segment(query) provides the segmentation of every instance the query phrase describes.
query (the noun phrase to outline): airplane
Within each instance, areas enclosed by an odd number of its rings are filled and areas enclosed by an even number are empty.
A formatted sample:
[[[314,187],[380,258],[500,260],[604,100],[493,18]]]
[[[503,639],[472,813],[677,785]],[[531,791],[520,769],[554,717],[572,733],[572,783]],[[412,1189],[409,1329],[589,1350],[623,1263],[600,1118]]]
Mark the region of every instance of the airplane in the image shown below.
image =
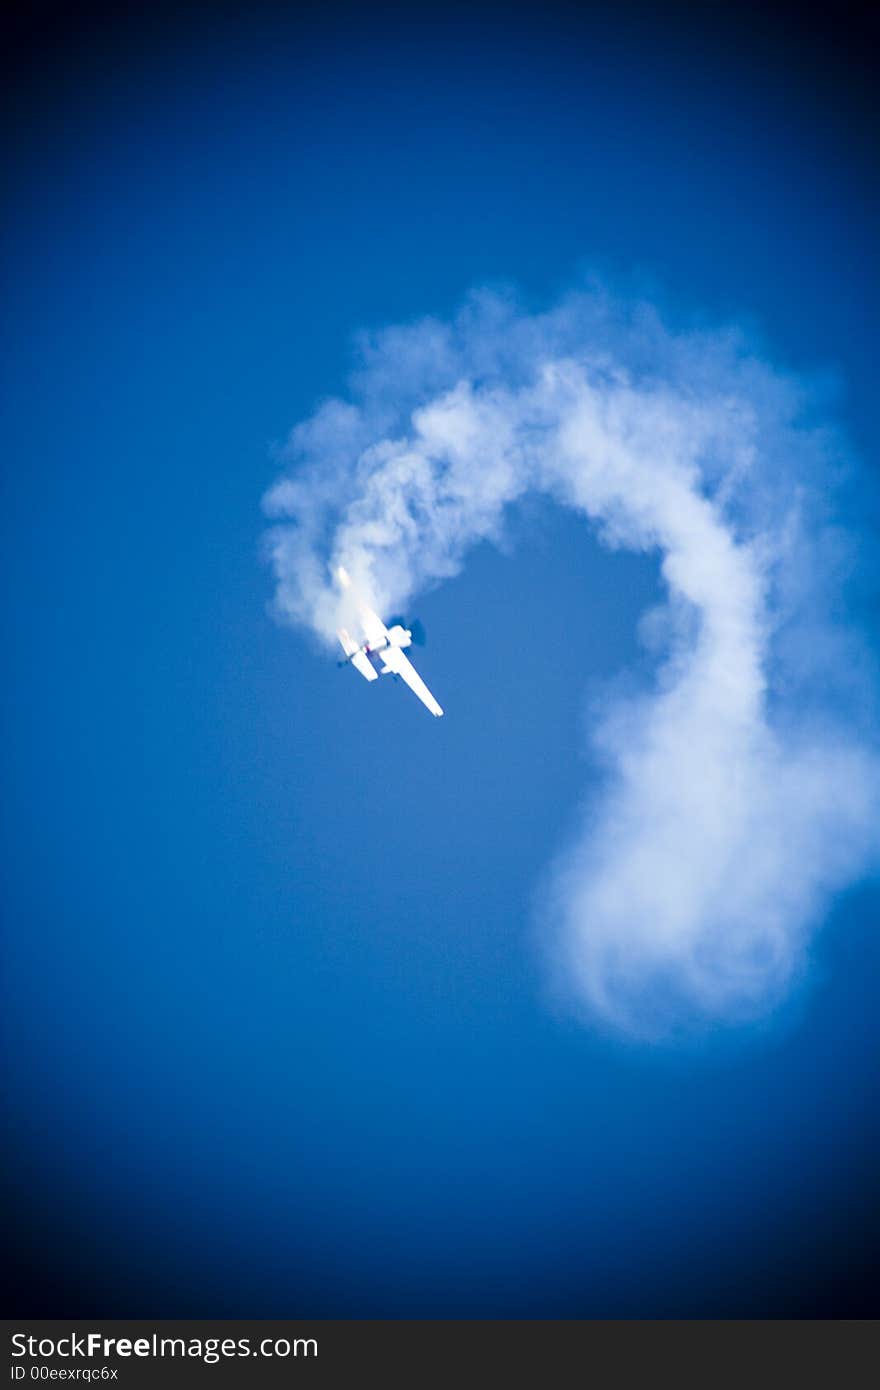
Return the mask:
[[[392,674],[401,678],[435,717],[443,716],[443,710],[414,668],[402,649],[411,645],[414,639],[412,629],[405,628],[401,621],[393,620],[390,628],[361,600],[354,590],[347,572],[341,565],[335,573],[340,586],[351,594],[356,606],[363,640],[359,644],[344,627],[338,630],[337,635],[345,653],[345,661],[339,665],[352,664],[366,680],[375,681],[380,674]]]

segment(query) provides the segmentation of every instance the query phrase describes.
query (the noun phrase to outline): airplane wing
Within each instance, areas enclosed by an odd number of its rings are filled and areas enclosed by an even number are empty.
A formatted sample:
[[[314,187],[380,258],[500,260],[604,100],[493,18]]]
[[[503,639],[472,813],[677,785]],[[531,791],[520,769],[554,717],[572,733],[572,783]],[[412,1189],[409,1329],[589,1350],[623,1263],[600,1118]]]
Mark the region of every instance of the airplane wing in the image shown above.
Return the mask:
[[[341,587],[351,593],[356,606],[364,640],[372,646],[381,644],[388,634],[387,628],[377,614],[362,601],[353,587],[349,576],[346,570],[340,566],[337,570],[337,578]]]
[[[385,625],[374,611],[357,598],[358,615],[366,642],[372,646],[380,645],[383,639],[387,637],[388,631]]]
[[[431,693],[402,650],[394,646],[382,652],[386,667],[403,679],[410,688],[430,711],[434,715],[438,717],[443,715],[443,710]]]

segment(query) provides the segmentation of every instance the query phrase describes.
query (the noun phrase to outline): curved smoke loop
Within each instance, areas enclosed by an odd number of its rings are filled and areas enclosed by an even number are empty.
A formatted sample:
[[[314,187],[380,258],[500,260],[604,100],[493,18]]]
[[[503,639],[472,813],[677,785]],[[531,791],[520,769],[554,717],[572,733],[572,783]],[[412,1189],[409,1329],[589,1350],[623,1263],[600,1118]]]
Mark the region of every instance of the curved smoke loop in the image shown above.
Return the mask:
[[[669,598],[661,625],[666,649],[652,690],[636,700],[608,699],[593,737],[606,774],[551,875],[554,961],[575,998],[608,1021],[650,1035],[689,1017],[725,1019],[749,1016],[771,1004],[797,973],[811,932],[834,893],[872,868],[878,848],[878,758],[858,719],[870,692],[850,676],[866,664],[857,636],[833,611],[848,556],[843,534],[822,511],[841,448],[830,430],[803,423],[810,402],[805,388],[749,354],[735,332],[673,334],[645,305],[625,306],[598,292],[573,297],[545,316],[523,314],[503,296],[475,295],[451,324],[430,320],[364,340],[351,403],[331,399],[293,430],[287,456],[293,468],[263,500],[278,522],[266,539],[277,579],[276,612],[332,642],[339,599],[329,576],[342,563],[380,611],[400,609],[419,588],[457,573],[475,542],[501,538],[506,507],[535,489],[591,519],[604,545],[658,553]]]

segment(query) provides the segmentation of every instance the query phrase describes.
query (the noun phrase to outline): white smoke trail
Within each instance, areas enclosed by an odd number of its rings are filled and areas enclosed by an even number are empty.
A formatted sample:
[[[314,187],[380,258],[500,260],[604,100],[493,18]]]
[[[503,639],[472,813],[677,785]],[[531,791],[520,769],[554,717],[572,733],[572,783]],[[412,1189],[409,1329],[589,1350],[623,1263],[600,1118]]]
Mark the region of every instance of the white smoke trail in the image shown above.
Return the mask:
[[[841,451],[830,430],[804,426],[805,390],[750,355],[733,332],[672,334],[645,305],[626,307],[598,291],[573,297],[547,316],[523,315],[503,296],[477,295],[452,323],[425,322],[363,342],[352,404],[331,400],[291,433],[290,472],[265,497],[266,511],[281,522],[268,534],[279,614],[333,641],[339,598],[329,576],[340,562],[381,611],[401,608],[420,587],[457,573],[472,544],[502,536],[505,508],[529,491],[541,491],[590,518],[604,544],[660,553],[669,602],[662,620],[652,614],[651,628],[666,644],[653,691],[637,701],[607,701],[594,737],[606,779],[551,875],[552,935],[558,974],[587,1008],[624,1027],[652,1035],[688,1017],[736,1018],[768,1006],[798,972],[808,938],[834,893],[873,867],[878,847],[879,762],[867,734],[858,734],[856,686],[833,688],[810,655],[825,651],[854,671],[861,658],[857,639],[826,612],[838,585],[825,553],[835,532],[820,514],[820,500]]]

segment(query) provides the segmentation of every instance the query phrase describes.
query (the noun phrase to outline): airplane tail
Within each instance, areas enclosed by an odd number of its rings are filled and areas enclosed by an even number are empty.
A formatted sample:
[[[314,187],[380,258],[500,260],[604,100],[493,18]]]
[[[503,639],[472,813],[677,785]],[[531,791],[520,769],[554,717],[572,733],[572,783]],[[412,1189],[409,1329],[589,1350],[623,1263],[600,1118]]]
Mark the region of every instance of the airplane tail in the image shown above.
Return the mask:
[[[358,644],[354,641],[349,633],[346,629],[338,629],[337,634],[338,638],[347,658],[351,658],[359,649]]]

